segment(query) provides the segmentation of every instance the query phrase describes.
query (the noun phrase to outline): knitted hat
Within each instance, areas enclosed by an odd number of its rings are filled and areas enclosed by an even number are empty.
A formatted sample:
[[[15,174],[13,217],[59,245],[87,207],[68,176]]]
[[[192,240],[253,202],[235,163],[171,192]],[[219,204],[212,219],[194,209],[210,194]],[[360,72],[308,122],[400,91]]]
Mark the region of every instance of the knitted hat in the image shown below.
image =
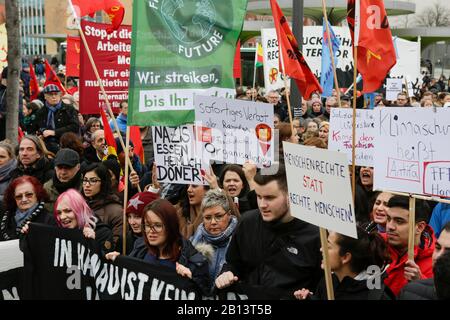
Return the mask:
[[[126,211],[127,214],[132,213],[133,213],[141,217],[143,216],[143,210],[147,204],[151,203],[155,200],[159,199],[159,195],[157,193],[149,192],[141,192],[136,194],[129,200]]]

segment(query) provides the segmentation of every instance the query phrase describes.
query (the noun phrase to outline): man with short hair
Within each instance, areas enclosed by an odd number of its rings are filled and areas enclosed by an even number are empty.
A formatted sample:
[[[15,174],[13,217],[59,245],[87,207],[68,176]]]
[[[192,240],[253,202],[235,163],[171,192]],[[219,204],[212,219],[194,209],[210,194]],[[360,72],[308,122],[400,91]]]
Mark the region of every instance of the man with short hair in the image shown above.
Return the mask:
[[[322,121],[327,121],[327,123],[330,119],[330,115],[331,109],[332,108],[338,107],[337,100],[335,97],[331,96],[329,98],[328,96],[325,102],[325,110],[323,114],[317,117],[318,118]]]
[[[265,175],[257,174],[254,179],[258,205],[259,209],[249,211],[244,214],[231,240],[226,256],[226,263],[222,269],[222,273],[215,281],[216,286],[220,289],[228,287],[235,282],[240,281],[251,286],[260,287],[261,291],[273,299],[290,299],[297,288],[308,288],[313,291],[322,275],[320,247],[319,228],[296,218],[291,215],[285,169],[281,164],[278,172],[273,175]]]
[[[126,100],[122,100],[119,105],[120,111],[119,115],[116,117],[116,121],[120,132],[125,133],[126,133],[127,121],[128,105],[128,101]],[[111,118],[109,124],[111,128],[114,133],[116,132],[114,122]]]
[[[85,158],[88,163],[94,163],[101,162],[104,157],[106,154],[107,149],[105,137],[104,130],[100,129],[92,133],[91,138],[92,138],[92,142],[90,146],[89,147],[85,149]]]
[[[400,94],[399,92],[397,96],[396,105],[394,106],[401,107],[405,107],[410,106],[409,103],[406,93],[402,92]]]
[[[410,282],[403,288],[399,295],[399,300],[435,300],[439,297],[436,296],[435,284],[439,279],[428,278],[430,279],[422,279]],[[436,243],[434,251],[432,257],[432,262],[434,274],[435,278],[436,278],[436,273],[435,269],[437,260],[446,252],[450,252],[450,222],[447,222],[444,227]],[[450,264],[445,267],[450,270]]]
[[[42,135],[45,143],[48,150],[56,154],[59,149],[59,140],[62,135],[67,132],[79,133],[79,123],[77,111],[72,105],[69,105],[61,101],[61,92],[57,85],[50,84],[44,87],[43,92],[46,101],[44,107],[40,109],[36,112],[36,118],[31,127],[32,132]]]
[[[381,235],[387,240],[390,255],[392,261],[387,271],[388,276],[385,280],[385,283],[393,292],[397,296],[402,288],[410,281],[414,280],[431,278],[433,276],[432,267],[432,257],[436,242],[432,228],[428,224],[430,210],[429,206],[423,200],[416,200],[415,219],[414,236],[414,260],[408,260],[408,253],[409,219],[409,197],[395,195],[389,199],[387,206],[388,207],[387,214],[386,233]]]
[[[71,188],[76,190],[81,191],[82,187],[82,180],[80,168],[80,160],[79,155],[75,150],[64,148],[58,151],[54,160],[55,169],[55,173],[52,178],[44,184],[44,188],[49,196],[49,200],[46,204],[46,208],[51,212],[54,204],[59,195]]]
[[[287,120],[288,116],[287,106],[283,103],[281,101],[281,96],[278,91],[274,90],[270,90],[266,96],[267,101],[274,106],[274,113],[278,114],[279,115],[282,122]]]

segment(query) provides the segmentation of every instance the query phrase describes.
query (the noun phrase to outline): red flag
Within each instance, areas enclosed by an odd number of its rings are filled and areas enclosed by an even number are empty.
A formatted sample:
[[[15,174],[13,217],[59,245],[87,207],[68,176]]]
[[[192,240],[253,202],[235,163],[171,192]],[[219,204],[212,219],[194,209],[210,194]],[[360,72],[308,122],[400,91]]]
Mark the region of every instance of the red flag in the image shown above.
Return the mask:
[[[294,79],[302,95],[305,99],[309,99],[312,93],[316,91],[320,93],[323,91],[317,79],[310,69],[301,52],[300,52],[298,44],[288,24],[286,19],[276,1],[277,0],[270,0],[271,7],[278,40],[280,48],[281,57],[284,64],[284,73]]]
[[[111,32],[118,29],[123,21],[125,10],[123,4],[118,0],[71,0],[75,11],[78,17],[80,17],[88,15],[92,16],[98,11],[102,10],[106,12],[110,19],[112,24],[111,28],[108,29],[107,32]]]
[[[39,94],[39,84],[35,73],[34,66],[31,64],[29,64],[30,70],[30,84],[29,82],[30,99],[31,101],[37,99]]]
[[[141,138],[139,126],[130,126],[130,140],[133,142],[134,146],[134,153],[138,155],[141,161],[141,163],[144,163],[144,150]]]
[[[234,56],[233,73],[233,78],[237,79],[238,77],[240,80],[241,76],[241,58],[240,49],[241,45],[240,44],[240,40],[238,40],[236,47],[235,58]]]
[[[363,79],[363,93],[370,93],[375,91],[381,86],[390,70],[396,63],[396,54],[385,8],[382,0],[348,0],[347,9],[347,19],[353,42],[354,45],[358,47],[357,62],[357,68]]]
[[[79,77],[80,67],[80,37],[68,36],[67,37],[67,43],[66,66],[66,76],[68,76]]]
[[[66,91],[59,78],[56,74],[46,59],[45,62],[45,66],[46,80],[44,86],[46,86],[50,84],[53,84],[57,86],[61,91],[64,95],[66,92]]]
[[[108,146],[108,154],[113,154],[117,156],[117,147],[113,133],[108,121],[108,120],[104,111],[103,108],[100,108],[100,112],[104,128],[104,132],[106,143]]]

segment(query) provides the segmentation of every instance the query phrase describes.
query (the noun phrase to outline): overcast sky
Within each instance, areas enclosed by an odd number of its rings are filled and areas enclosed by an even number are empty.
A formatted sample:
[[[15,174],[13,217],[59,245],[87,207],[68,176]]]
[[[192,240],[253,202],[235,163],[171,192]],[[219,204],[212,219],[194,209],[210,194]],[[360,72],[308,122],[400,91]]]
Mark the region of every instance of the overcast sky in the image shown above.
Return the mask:
[[[450,8],[450,1],[448,0],[402,0],[400,1],[407,2],[411,2],[416,4],[416,14],[420,14],[422,11],[428,7],[432,7],[435,2],[437,2],[449,8]],[[397,17],[391,17],[390,16],[389,21],[392,27],[404,27],[404,16],[399,16]],[[409,27],[412,27],[414,23],[414,17],[413,15],[409,15]]]

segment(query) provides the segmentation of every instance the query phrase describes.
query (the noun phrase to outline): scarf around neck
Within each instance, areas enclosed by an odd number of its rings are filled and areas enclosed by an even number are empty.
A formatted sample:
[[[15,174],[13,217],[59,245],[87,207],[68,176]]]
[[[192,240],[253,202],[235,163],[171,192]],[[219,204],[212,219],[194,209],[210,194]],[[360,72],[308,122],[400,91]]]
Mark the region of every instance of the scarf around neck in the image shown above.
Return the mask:
[[[47,102],[46,105],[48,109],[47,123],[46,124],[47,128],[51,130],[55,130],[55,126],[54,115],[56,112],[56,111],[61,109],[62,108],[62,104],[60,100],[60,102],[54,106],[50,106]]]
[[[11,171],[17,167],[17,160],[15,159],[11,159],[11,160],[1,167],[0,168],[0,181],[3,181],[5,177],[7,177]]]
[[[17,226],[20,226],[24,220],[28,218],[34,211],[37,207],[38,207],[39,203],[34,204],[32,207],[25,211],[21,211],[18,209],[17,208],[14,216],[16,223]]]
[[[60,193],[62,193],[66,191],[71,188],[78,190],[80,189],[81,181],[81,170],[79,170],[76,174],[70,181],[66,182],[61,182],[57,177],[55,172],[53,176],[53,184],[56,190]]]

